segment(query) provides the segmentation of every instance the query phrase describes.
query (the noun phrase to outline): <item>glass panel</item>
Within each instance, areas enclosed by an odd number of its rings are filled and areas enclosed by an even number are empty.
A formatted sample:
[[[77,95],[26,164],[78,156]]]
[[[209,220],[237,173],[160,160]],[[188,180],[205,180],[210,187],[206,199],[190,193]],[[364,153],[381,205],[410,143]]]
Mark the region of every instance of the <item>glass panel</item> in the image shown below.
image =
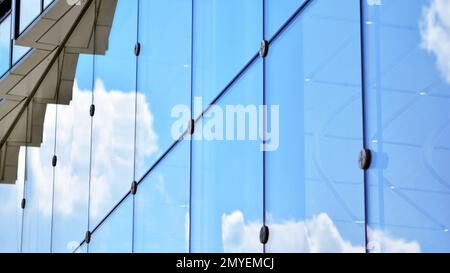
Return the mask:
[[[262,38],[262,7],[261,0],[196,0],[194,6],[194,69],[194,92],[195,96],[202,96],[204,103],[209,104],[227,84],[243,67],[259,49]]]
[[[13,66],[21,60],[27,53],[31,51],[31,48],[20,46],[14,44],[13,47],[13,52],[12,56],[13,56],[12,64]]]
[[[115,13],[107,50],[105,55],[95,55],[95,87],[94,92],[95,116],[93,120],[93,144],[91,183],[90,216],[90,229],[98,224],[110,209],[115,206],[125,193],[129,191],[134,177],[134,155],[135,105],[136,94],[135,90],[136,58],[134,54],[134,48],[137,38],[136,22],[137,14],[137,0],[118,1]],[[129,221],[130,228],[133,223]],[[132,215],[132,209],[128,213]]]
[[[56,111],[56,105],[50,105],[34,103],[28,107],[28,111],[31,118],[30,128],[33,128],[31,135],[31,144],[27,147],[26,166],[25,196],[26,200],[26,208],[24,212],[23,233],[23,252],[50,252],[51,248],[51,223],[52,213],[53,179],[54,175],[52,165],[52,159],[54,154]],[[42,131],[38,130],[43,127]]]
[[[266,21],[265,25],[266,29],[266,39],[270,39],[281,26],[288,20],[290,16],[294,14],[297,9],[306,1],[304,0],[264,0],[265,2],[266,17],[265,21]]]
[[[322,0],[313,2],[273,44],[267,60],[267,102],[270,106],[268,113],[269,128],[274,138],[279,135],[279,142],[267,138],[267,218],[267,224],[272,232],[267,247],[267,252],[365,252],[364,199],[364,182],[363,173],[358,167],[357,161],[359,152],[362,147],[362,129],[361,94],[359,6],[352,0]],[[280,122],[273,118],[273,112],[270,108],[280,106]]]
[[[192,207],[192,252],[262,252],[263,248],[259,241],[259,232],[262,225],[263,206],[262,177],[262,161],[261,142],[258,138],[258,122],[261,118],[259,106],[262,102],[262,62],[258,60],[249,69],[225,95],[221,100],[205,117],[196,127],[195,137],[193,142]],[[201,102],[197,99],[194,107],[197,111],[202,108]]]
[[[450,68],[449,32],[450,8],[449,1],[428,0],[400,1],[384,1],[382,5],[365,5],[366,16],[365,20],[367,59],[367,141],[375,156],[372,168],[368,173],[369,193],[369,251],[374,252],[450,252],[450,215],[446,212],[450,205],[450,172],[448,166],[450,155]]]
[[[133,210],[133,199],[130,195],[111,215],[99,228],[96,232],[92,234],[91,242],[88,248],[90,253],[128,253],[132,252],[132,225],[129,224],[133,221],[131,210]]]
[[[189,252],[189,209],[190,187],[190,159],[189,152],[190,146],[188,141],[183,141],[177,145],[174,149],[140,185],[136,196],[135,207],[135,252]]]
[[[54,3],[54,0],[44,0],[44,9],[48,7],[53,1]]]
[[[55,188],[54,199],[55,197],[53,219],[52,248],[53,252],[72,252],[76,248],[83,238],[87,229],[88,217],[89,179],[90,155],[90,135],[91,119],[88,113],[92,100],[92,64],[93,56],[87,55],[80,55],[77,66],[77,70],[72,95],[72,99],[69,105],[58,105],[57,131],[56,152],[58,159],[58,163],[55,169]]]
[[[174,120],[171,116],[175,106],[186,106],[190,109],[191,77],[191,1],[169,0],[146,0],[140,2],[139,34],[141,45],[141,50],[138,69],[139,77],[137,101],[136,175],[138,180],[182,133],[178,132],[172,133],[172,127]],[[183,122],[184,128],[188,125],[188,119]]]
[[[25,171],[25,162],[26,148],[22,147],[19,152],[17,182],[13,185],[8,185],[0,184],[0,199],[2,203],[0,207],[0,233],[0,253],[19,253],[21,249],[22,219],[22,211],[20,206],[23,195],[23,187]]]
[[[19,62],[21,59],[22,61],[23,56],[28,53],[31,49],[27,47],[22,46],[18,46],[14,45],[13,48],[13,66]]]
[[[20,32],[23,32],[34,20],[40,13],[41,11],[41,0],[21,0],[20,3]]]
[[[11,15],[8,15],[0,24],[0,77],[7,71],[8,71],[10,63],[10,59],[11,31]]]

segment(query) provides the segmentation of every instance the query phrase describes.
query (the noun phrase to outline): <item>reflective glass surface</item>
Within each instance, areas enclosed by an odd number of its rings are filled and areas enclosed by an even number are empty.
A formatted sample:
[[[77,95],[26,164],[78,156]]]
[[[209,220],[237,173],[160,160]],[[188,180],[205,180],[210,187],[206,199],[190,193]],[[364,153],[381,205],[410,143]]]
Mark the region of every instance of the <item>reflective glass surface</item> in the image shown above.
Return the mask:
[[[93,121],[91,187],[90,210],[90,229],[96,226],[99,222],[113,206],[117,204],[123,196],[129,190],[134,177],[133,169],[134,163],[135,100],[136,58],[134,54],[134,48],[137,38],[136,24],[137,20],[137,0],[118,1],[115,13],[109,41],[100,41],[104,43],[109,42],[105,55],[95,55],[95,66],[94,70],[95,80],[94,94],[95,114]],[[132,209],[127,213],[132,214]],[[127,224],[132,225],[131,221]]]
[[[194,73],[193,77],[194,91],[194,96],[201,96],[206,105],[210,103],[228,83],[243,67],[259,49],[262,38],[262,4],[261,0],[196,0],[194,3],[194,50],[193,54],[194,66]]]
[[[142,176],[182,133],[172,129],[174,122],[177,118],[179,113],[175,111],[177,106],[190,108],[191,80],[191,1],[175,0],[147,0],[140,1],[139,38],[141,45],[141,51],[138,62],[138,82],[136,127],[137,132],[136,139],[136,178],[140,180]],[[180,128],[185,129],[189,120],[185,120]]]
[[[44,9],[50,5],[54,0],[44,0]]]
[[[273,44],[267,60],[267,104],[271,106],[279,105],[280,113],[279,125],[278,120],[272,120],[273,115],[269,109],[268,126],[274,133],[279,126],[279,147],[276,141],[269,145],[276,149],[268,149],[266,165],[267,177],[267,224],[272,231],[267,251],[272,252],[364,252],[365,239],[364,214],[364,186],[363,172],[359,170],[357,162],[359,151],[363,146],[362,125],[359,18],[359,7],[351,0],[322,0],[315,1],[307,7],[287,30]]]
[[[54,176],[52,164],[52,159],[54,154],[55,136],[56,112],[56,105],[49,105],[34,103],[28,107],[28,112],[32,117],[32,123],[36,124],[43,123],[42,131],[34,130],[30,134],[31,144],[27,147],[26,162],[25,196],[26,202],[26,207],[24,212],[22,252],[50,252],[51,248],[51,227],[53,207],[53,180]]]
[[[259,59],[248,70],[196,126],[192,154],[192,180],[191,251],[196,252],[262,252],[263,248],[259,241],[259,231],[262,225],[263,210],[262,171],[262,162],[261,141],[253,134],[259,132],[255,127],[260,119],[259,105],[262,105],[262,63]],[[195,109],[202,108],[197,99]],[[222,129],[225,124],[230,127]]]
[[[11,30],[11,15],[9,15],[1,22],[0,23],[0,77],[9,69],[10,61]]]
[[[40,13],[41,11],[41,0],[20,0],[20,32],[21,32],[27,28]]]
[[[19,152],[17,180],[14,185],[0,185],[0,199],[2,203],[0,207],[0,218],[2,223],[0,226],[0,253],[15,253],[20,252],[21,248],[22,220],[22,214],[21,203],[23,195],[23,186],[25,174],[25,162],[26,148],[22,147]]]
[[[288,19],[288,18],[294,14],[297,9],[301,7],[305,0],[264,0],[265,4],[265,16],[266,14],[265,23],[265,33],[266,39],[270,39],[280,28]]]
[[[367,141],[374,154],[373,166],[368,173],[369,195],[368,201],[369,241],[369,252],[450,252],[450,216],[446,212],[450,204],[450,174],[448,166],[450,155],[450,106],[449,32],[450,6],[449,1],[426,0],[400,1],[383,1],[383,5],[365,4],[366,53],[367,57]]]
[[[30,48],[16,45],[13,45],[13,65],[17,64],[31,49]]]
[[[30,119],[25,130],[27,142],[9,138],[7,156],[19,151],[16,185],[0,184],[0,252],[255,252],[450,252],[450,216],[446,212],[450,204],[450,173],[448,169],[450,154],[450,0],[311,0],[296,18],[291,17],[307,0],[134,0],[96,1],[100,16],[94,32],[96,51],[69,57],[78,58],[71,99],[47,105],[42,98],[35,97],[25,113]],[[51,0],[21,0],[20,32],[29,26],[44,7],[51,5]],[[11,19],[9,15],[0,24],[0,75],[9,70]],[[259,57],[246,67],[258,51],[262,38],[269,39],[283,26],[287,26],[271,44],[265,62]],[[196,124],[192,143],[188,136],[166,154],[167,150],[186,129],[191,117],[202,117]],[[358,167],[358,155],[364,145],[372,151],[373,162],[366,174]],[[12,59],[13,65],[29,52],[29,48],[13,45]],[[269,241],[264,250],[259,237],[261,228],[265,223],[270,229]],[[78,247],[87,230],[93,231],[91,243]],[[140,181],[136,196],[128,195],[133,180]],[[61,86],[73,86],[64,70]],[[227,90],[214,106],[208,105],[227,86]],[[136,41],[141,45],[139,57],[134,56]],[[7,100],[0,100],[0,112],[5,112]],[[88,114],[92,103],[96,106],[93,118]],[[245,71],[229,86],[230,81],[245,67]],[[112,18],[105,18],[104,10],[113,11]],[[56,167],[51,167],[54,153],[58,158]],[[25,210],[21,209],[22,197],[26,200]],[[260,107],[265,97],[267,108]]]
[[[91,126],[91,120],[88,110],[92,101],[92,63],[93,57],[88,55],[80,55],[78,62],[71,102],[67,105],[59,104],[57,110],[56,153],[58,160],[55,170],[54,208],[53,213],[52,252],[71,252],[77,247],[87,230],[88,218],[89,181]]]
[[[91,253],[128,253],[132,252],[132,235],[133,237],[132,226],[130,224],[133,220],[131,211],[133,210],[133,198],[130,196],[111,214],[107,221],[106,221],[92,234],[91,241],[88,247],[88,251]]]
[[[134,252],[175,252],[180,253],[189,251],[189,212],[190,182],[189,153],[190,146],[188,141],[183,141],[169,154],[139,186],[135,201],[134,244]]]

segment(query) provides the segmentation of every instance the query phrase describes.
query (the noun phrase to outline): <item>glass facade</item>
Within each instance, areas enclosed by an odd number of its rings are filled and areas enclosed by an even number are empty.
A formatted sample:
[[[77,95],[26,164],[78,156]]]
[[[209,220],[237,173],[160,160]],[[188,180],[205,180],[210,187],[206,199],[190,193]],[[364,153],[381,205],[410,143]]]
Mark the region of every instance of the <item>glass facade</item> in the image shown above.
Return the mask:
[[[450,12],[450,1],[424,0],[117,0],[106,52],[78,55],[71,102],[63,104],[30,104],[25,115],[45,117],[32,123],[43,127],[26,126],[30,145],[19,149],[17,182],[13,185],[0,185],[0,224],[0,245],[0,252],[188,252],[249,252],[253,253],[302,252],[450,252],[450,217],[445,213],[450,204],[450,173],[447,167],[450,157]],[[9,14],[0,19],[0,74],[6,72],[17,59],[11,37],[13,17]],[[20,1],[19,31],[27,28],[52,1]],[[362,149],[371,150],[372,163],[366,171],[358,165],[358,157]],[[92,34],[96,42],[104,38],[101,28],[95,28]],[[267,243],[260,237],[260,230],[266,226],[270,231]],[[91,0],[97,8],[103,2]]]
[[[11,42],[11,16],[9,13],[5,18],[1,19],[0,26],[0,57],[1,55],[0,62],[0,75],[4,74],[9,68],[10,67],[10,63],[11,47],[10,48]]]

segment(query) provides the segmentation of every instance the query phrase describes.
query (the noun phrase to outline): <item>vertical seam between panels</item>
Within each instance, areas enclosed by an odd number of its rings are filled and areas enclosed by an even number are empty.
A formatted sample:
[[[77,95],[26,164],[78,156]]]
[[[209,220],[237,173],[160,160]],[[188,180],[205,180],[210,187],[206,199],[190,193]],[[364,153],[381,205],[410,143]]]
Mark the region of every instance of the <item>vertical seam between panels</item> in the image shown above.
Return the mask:
[[[10,27],[9,34],[10,32],[9,41],[9,47],[8,66],[8,70],[0,75],[0,79],[1,78],[5,75],[11,70],[13,62],[13,52],[14,48],[13,41],[13,36],[15,36],[15,34],[13,34],[13,22],[13,18],[16,19],[11,10],[10,17]],[[15,6],[15,3],[14,4]]]
[[[93,132],[94,118],[92,115],[90,118],[90,134],[89,169],[88,192],[87,225],[87,231],[91,230],[90,229],[90,216],[91,207],[92,173],[93,149]],[[92,66],[91,89],[91,105],[94,105],[94,100],[95,78],[96,52],[96,36],[97,14],[97,0],[94,0],[94,13],[93,36],[93,45]],[[87,242],[86,247],[86,252],[89,253],[89,245]]]
[[[364,7],[364,1],[360,0],[360,45],[361,77],[361,90],[362,112],[362,123],[363,147],[367,149],[367,141],[366,136],[367,130],[366,125],[366,82],[365,49],[365,35],[364,22],[365,18]],[[367,170],[364,170],[363,180],[364,188],[364,211],[365,233],[365,252],[367,253],[369,252],[368,245],[368,216],[368,199]]]
[[[192,199],[193,193],[192,189],[193,181],[193,170],[192,166],[193,158],[193,135],[192,133],[190,138],[189,165],[189,172],[190,170],[189,179],[189,224],[188,237],[189,235],[188,242],[188,252],[192,254]],[[192,0],[191,3],[191,64],[190,71],[191,75],[190,90],[190,103],[191,123],[194,117],[193,110],[193,99],[194,93],[193,89],[194,85],[193,83],[194,79],[194,68],[193,70],[194,62],[194,1],[196,0]]]
[[[136,54],[135,71],[135,92],[134,127],[134,146],[133,179],[133,184],[136,179],[136,171],[137,137],[137,109],[138,99],[137,101],[139,82],[139,56],[140,55]],[[132,219],[132,247],[131,252],[134,253],[135,251],[135,217],[136,211],[135,213],[136,203],[136,195],[133,195]],[[137,0],[137,7],[136,30],[136,38],[138,44],[140,41],[140,0]]]
[[[22,195],[22,200],[26,198],[26,189],[27,173],[28,143],[28,125],[29,125],[28,121],[29,111],[29,107],[27,107],[26,112],[26,140],[25,153],[24,172],[23,184]],[[22,209],[22,213],[21,222],[22,220],[21,227],[21,234],[20,249],[20,253],[23,253],[23,241],[24,225],[25,211],[26,207]]]
[[[53,166],[53,159],[56,155],[57,149],[56,150],[57,140],[58,115],[59,92],[60,84],[60,82],[62,78],[62,70],[60,66],[60,61],[61,55],[60,55],[57,60],[57,74],[56,97],[55,114],[54,127],[55,125],[54,132],[53,152],[52,165],[52,173],[53,171],[52,178],[52,194],[51,209],[50,236],[50,253],[53,253],[53,244],[54,222],[54,216],[55,210],[54,208],[55,204],[54,200],[55,196],[55,180],[56,166]],[[64,54],[64,50],[63,50],[61,54]],[[64,63],[64,59],[63,57],[63,61]]]
[[[267,187],[266,180],[266,152],[265,147],[267,123],[266,87],[266,58],[263,58],[263,88],[262,92],[263,108],[263,141],[262,139],[263,155],[262,161],[263,167],[262,173],[263,193],[263,227],[267,226],[266,209],[266,185]],[[262,9],[263,13],[262,24],[262,32],[263,40],[267,39],[266,38],[266,1],[262,0]],[[266,243],[263,246],[263,253],[266,253]]]

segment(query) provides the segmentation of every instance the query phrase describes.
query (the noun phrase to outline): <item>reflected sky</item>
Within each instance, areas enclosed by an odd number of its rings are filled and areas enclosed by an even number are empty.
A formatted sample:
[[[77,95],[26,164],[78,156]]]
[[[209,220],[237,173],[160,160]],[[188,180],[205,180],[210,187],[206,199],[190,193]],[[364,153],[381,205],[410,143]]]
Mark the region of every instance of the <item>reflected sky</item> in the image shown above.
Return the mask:
[[[447,164],[450,154],[450,93],[450,0],[392,0],[364,1],[366,44],[366,131],[363,130],[361,79],[359,0],[315,0],[273,44],[266,62],[267,104],[280,105],[280,148],[275,152],[267,154],[266,224],[271,228],[271,237],[266,250],[270,252],[365,252],[365,219],[369,224],[367,231],[370,252],[450,252],[450,216],[443,213],[450,205],[450,177]],[[94,227],[129,189],[131,181],[141,177],[171,144],[172,107],[179,104],[190,105],[192,80],[193,95],[202,97],[205,104],[213,99],[227,83],[257,51],[262,37],[262,1],[196,1],[194,8],[194,43],[191,45],[191,2],[180,0],[160,1],[154,0],[140,1],[141,19],[137,19],[137,1],[119,0],[106,55],[94,57],[87,55],[80,57],[71,105],[56,108],[53,104],[47,107],[43,142],[40,148],[30,147],[26,196],[32,196],[24,221],[24,251],[45,251],[52,238],[53,251],[68,252],[84,235],[85,229]],[[263,162],[259,141],[227,142],[193,142],[192,208],[189,208],[189,142],[182,142],[142,184],[133,210],[133,200],[130,196],[96,233],[89,251],[131,252],[134,232],[134,250],[138,252],[189,252],[189,238],[192,252],[263,252],[258,236],[263,222]],[[262,104],[263,63],[258,59],[219,102],[219,104]],[[304,1],[267,0],[266,36],[270,37]],[[0,218],[20,219],[21,183],[14,186],[0,185],[0,198],[8,203],[0,209]],[[364,177],[357,163],[358,152],[363,146],[363,135],[374,154],[374,164],[368,172],[368,216],[364,218]],[[1,238],[0,251],[16,251],[20,245],[20,228],[18,224],[0,228],[9,238]],[[89,162],[91,120],[87,113],[92,100],[92,87],[97,111],[94,121],[92,167]],[[52,182],[53,171],[49,165],[55,149],[55,128],[57,137],[56,152],[61,158],[55,173],[54,190]],[[137,62],[133,49],[138,36],[142,44],[141,56]],[[92,203],[88,206],[90,166]],[[52,195],[58,204],[51,206]],[[54,216],[52,236],[51,212]]]
[[[0,76],[2,76],[9,68],[10,45],[10,38],[11,20],[11,16],[7,16],[9,17],[4,18],[2,22],[0,24],[0,56],[2,56],[0,59]]]
[[[376,154],[373,168],[368,172],[369,194],[369,210],[368,221],[371,228],[379,230],[394,237],[417,241],[422,252],[449,252],[450,238],[449,230],[450,217],[443,212],[450,206],[450,177],[446,163],[450,157],[448,141],[450,136],[449,85],[449,57],[450,1],[446,0],[398,0],[394,1],[381,1],[380,5],[365,5],[367,38],[366,44],[368,77],[367,88],[367,141]],[[370,250],[374,247],[385,251],[384,243],[372,235],[369,239]]]
[[[269,227],[279,227],[285,224],[290,228],[304,226],[296,232],[291,234],[292,239],[300,244],[294,248],[290,244],[282,245],[285,240],[284,228],[274,228],[266,251],[273,252],[293,251],[308,252],[324,251],[329,252],[363,252],[365,241],[363,172],[357,168],[356,160],[359,151],[363,145],[361,97],[359,17],[359,6],[350,0],[341,1],[324,0],[312,2],[301,15],[271,46],[271,53],[267,60],[267,103],[280,105],[280,147],[278,151],[267,154],[267,219]],[[306,240],[304,232],[316,237],[324,236],[323,243],[335,233],[339,233],[339,244],[330,241],[329,245],[316,248],[299,243]],[[325,219],[332,224],[333,228],[320,227],[315,221],[321,222]],[[316,229],[323,229],[322,233]]]

